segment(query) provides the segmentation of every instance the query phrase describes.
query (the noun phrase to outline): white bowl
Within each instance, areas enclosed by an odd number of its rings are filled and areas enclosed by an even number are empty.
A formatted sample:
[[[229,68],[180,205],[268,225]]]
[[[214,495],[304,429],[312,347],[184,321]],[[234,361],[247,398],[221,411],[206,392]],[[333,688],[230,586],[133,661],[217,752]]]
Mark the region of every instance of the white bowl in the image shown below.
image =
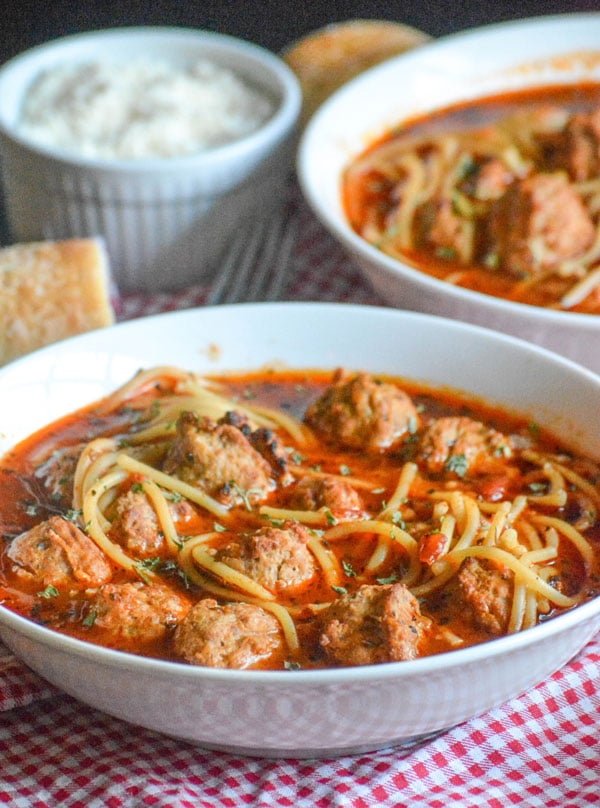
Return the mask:
[[[179,289],[209,275],[218,256],[243,217],[265,208],[282,193],[283,184],[293,166],[294,136],[302,98],[296,77],[277,56],[253,44],[224,35],[191,29],[149,28],[116,29],[80,34],[48,42],[13,58],[0,69],[0,150],[8,222],[13,240],[20,241],[102,235],[106,241],[115,278],[121,291]],[[275,100],[275,113],[256,131],[236,141],[191,156],[156,159],[119,160],[84,157],[60,149],[38,145],[20,133],[19,118],[24,96],[36,77],[45,69],[68,63],[102,61],[115,63],[145,59],[158,59],[182,67],[203,57],[240,75]]]
[[[600,597],[532,629],[474,647],[414,661],[321,671],[242,671],[209,669],[138,657],[92,645],[55,633],[0,607],[0,638],[28,665],[58,687],[86,703],[125,720],[211,748],[258,755],[286,757],[345,754],[397,744],[406,745],[477,715],[537,684],[568,661],[600,628]],[[386,309],[353,306],[297,303],[248,305],[191,310],[138,320],[69,340],[21,359],[0,371],[3,434],[0,438],[1,453],[49,420],[92,401],[126,380],[141,366],[175,363],[182,367],[211,374],[228,369],[252,369],[274,362],[279,366],[334,368],[338,365],[400,375],[425,382],[462,389],[535,418],[539,424],[600,458],[600,426],[597,415],[600,378],[573,363],[504,335],[435,317]]]
[[[377,292],[392,305],[438,314],[504,331],[545,346],[600,372],[600,316],[555,311],[502,300],[441,281],[400,262],[370,245],[351,228],[344,213],[340,193],[341,175],[347,165],[370,144],[404,120],[459,102],[532,86],[600,80],[600,12],[539,18],[495,25],[451,36],[390,60],[360,76],[337,92],[314,117],[304,134],[299,148],[298,171],[304,194],[318,217],[354,258]]]

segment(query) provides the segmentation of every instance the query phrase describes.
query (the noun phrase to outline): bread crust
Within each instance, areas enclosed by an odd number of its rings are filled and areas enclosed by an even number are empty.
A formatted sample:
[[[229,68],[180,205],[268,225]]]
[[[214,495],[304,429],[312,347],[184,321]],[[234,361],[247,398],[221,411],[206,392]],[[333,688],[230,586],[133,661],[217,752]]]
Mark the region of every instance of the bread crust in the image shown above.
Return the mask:
[[[4,364],[36,349],[74,335],[109,325],[114,322],[114,312],[110,301],[109,268],[108,259],[103,243],[97,239],[71,239],[62,241],[49,241],[18,244],[0,249],[0,364]]]
[[[298,77],[303,91],[303,123],[306,123],[319,106],[339,87],[365,70],[387,59],[428,42],[431,38],[426,32],[395,21],[357,19],[329,25],[313,32],[288,46],[282,53],[284,59]]]

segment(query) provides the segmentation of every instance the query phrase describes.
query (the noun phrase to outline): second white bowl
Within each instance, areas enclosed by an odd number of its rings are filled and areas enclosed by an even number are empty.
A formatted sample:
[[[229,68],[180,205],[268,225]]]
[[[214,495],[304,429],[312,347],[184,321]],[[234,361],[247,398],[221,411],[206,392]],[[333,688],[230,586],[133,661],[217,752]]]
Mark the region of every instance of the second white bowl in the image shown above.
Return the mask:
[[[600,372],[600,316],[566,312],[511,302],[441,281],[386,254],[359,236],[348,223],[340,190],[344,169],[366,148],[402,122],[460,102],[535,86],[600,81],[600,14],[591,13],[532,19],[496,25],[454,35],[390,60],[360,76],[337,92],[317,113],[306,130],[300,146],[298,169],[303,191],[318,217],[355,259],[375,289],[392,305],[441,315],[503,331],[547,347]]]

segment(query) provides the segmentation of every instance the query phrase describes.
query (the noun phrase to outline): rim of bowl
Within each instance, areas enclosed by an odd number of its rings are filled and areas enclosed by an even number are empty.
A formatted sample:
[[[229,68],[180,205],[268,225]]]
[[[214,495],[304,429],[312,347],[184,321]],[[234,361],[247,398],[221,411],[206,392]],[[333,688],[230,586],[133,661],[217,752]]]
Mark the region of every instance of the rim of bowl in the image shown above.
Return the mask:
[[[5,626],[27,640],[39,643],[61,653],[66,653],[106,666],[152,672],[209,682],[246,682],[250,685],[288,685],[293,682],[304,686],[342,683],[351,680],[370,680],[415,677],[471,665],[477,662],[531,647],[600,616],[600,595],[566,612],[528,629],[513,634],[491,639],[475,645],[413,660],[348,667],[301,670],[242,670],[214,668],[190,665],[179,661],[153,658],[108,648],[66,635],[36,623],[0,604],[0,628]]]
[[[105,666],[123,668],[198,680],[198,684],[218,682],[245,683],[252,685],[288,686],[292,683],[303,687],[338,684],[353,680],[371,680],[420,676],[470,665],[479,661],[533,646],[600,616],[600,594],[581,604],[531,628],[471,646],[413,660],[352,667],[302,670],[231,670],[189,665],[175,660],[163,660],[111,649],[63,634],[24,617],[0,603],[0,629],[4,626],[21,637],[44,645],[60,653],[68,653]],[[382,317],[440,321],[449,329],[462,331],[475,335],[479,334],[525,351],[532,356],[550,359],[558,366],[576,373],[583,380],[590,381],[600,389],[600,376],[571,360],[525,340],[487,328],[426,313],[354,304],[309,302],[272,302],[235,304],[211,309],[224,315],[244,308],[268,311],[273,308],[301,311],[316,307],[326,311],[342,311],[351,316],[353,310],[373,312]],[[65,344],[76,346],[98,337],[102,332],[90,332],[38,350],[6,366],[26,364],[32,357],[48,355]],[[193,315],[206,309],[193,309],[155,314],[142,319],[150,324]],[[115,324],[107,330],[123,332],[140,327],[140,319]]]
[[[0,134],[22,147],[56,162],[86,169],[96,169],[107,173],[127,171],[133,173],[156,172],[197,169],[240,156],[266,144],[273,144],[293,130],[299,120],[302,98],[300,84],[291,69],[274,53],[253,42],[209,30],[175,26],[134,26],[86,31],[50,40],[23,51],[0,66],[0,84],[10,80],[11,73],[32,61],[37,61],[63,48],[75,49],[79,43],[110,43],[133,37],[143,40],[183,40],[211,45],[224,54],[243,55],[269,73],[279,85],[279,97],[275,111],[258,129],[230,142],[188,155],[168,157],[128,158],[104,158],[81,155],[66,149],[41,144],[19,133],[17,124],[8,124],[3,113],[0,92]],[[256,82],[247,68],[239,70],[233,66],[232,70],[264,91],[273,94],[273,90],[260,81]],[[23,87],[22,100],[33,77],[45,69],[41,62],[28,83]],[[61,64],[60,60],[51,60],[52,65]],[[83,61],[79,56],[71,61]],[[89,60],[100,58],[93,54]],[[68,52],[63,63],[70,59]]]
[[[341,87],[326,100],[308,124],[300,139],[297,156],[297,173],[303,194],[312,209],[321,221],[347,249],[371,264],[376,263],[397,281],[405,278],[441,296],[482,309],[487,308],[496,312],[507,312],[528,320],[570,325],[600,331],[600,315],[558,310],[512,301],[452,284],[432,276],[407,263],[383,253],[360,236],[349,224],[342,205],[339,216],[326,206],[318,189],[314,187],[312,173],[309,169],[314,151],[319,149],[321,122],[330,116],[340,100],[353,93],[359,85],[372,81],[372,76],[392,70],[415,67],[431,52],[460,48],[461,43],[482,40],[482,48],[488,36],[504,35],[542,26],[559,26],[564,27],[565,23],[584,24],[593,20],[600,25],[600,11],[546,15],[500,22],[460,31],[423,44],[418,48],[396,56],[367,70]],[[464,96],[467,102],[503,92],[499,89],[480,96]],[[424,112],[424,116],[439,109],[439,104]],[[340,172],[337,178],[339,191],[341,189]],[[377,141],[376,133],[370,140]],[[346,160],[341,170],[350,163]],[[352,159],[361,154],[361,149]]]

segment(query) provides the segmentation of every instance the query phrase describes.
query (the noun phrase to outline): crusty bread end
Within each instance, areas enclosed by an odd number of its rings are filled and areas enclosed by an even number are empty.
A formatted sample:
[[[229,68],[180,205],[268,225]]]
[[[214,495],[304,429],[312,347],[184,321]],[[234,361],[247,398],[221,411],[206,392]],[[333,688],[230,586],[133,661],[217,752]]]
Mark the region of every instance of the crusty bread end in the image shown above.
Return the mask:
[[[333,23],[314,31],[292,43],[283,51],[282,56],[298,77],[303,93],[302,123],[306,123],[319,106],[337,89],[363,71],[385,60],[428,42],[431,38],[427,33],[399,22],[387,20],[356,19]]]
[[[0,249],[0,364],[4,364],[36,349],[74,335],[112,324],[114,320],[114,313],[110,302],[108,258],[102,241],[90,238],[18,244]]]

